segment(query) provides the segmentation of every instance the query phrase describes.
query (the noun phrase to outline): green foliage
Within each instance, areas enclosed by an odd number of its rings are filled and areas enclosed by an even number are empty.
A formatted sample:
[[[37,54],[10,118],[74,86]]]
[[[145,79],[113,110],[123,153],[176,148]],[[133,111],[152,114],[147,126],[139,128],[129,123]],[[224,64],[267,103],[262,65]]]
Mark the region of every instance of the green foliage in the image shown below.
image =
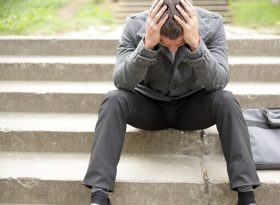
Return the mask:
[[[113,18],[111,13],[107,10],[102,9],[100,5],[101,2],[102,4],[102,0],[95,0],[92,2],[98,2],[97,4],[95,3],[91,3],[87,5],[85,5],[76,13],[75,18],[75,19],[79,20],[80,19],[84,19],[85,22],[90,21],[96,22],[95,23],[95,24],[103,23],[108,24],[112,24],[113,22]],[[94,17],[96,18],[91,18]],[[98,22],[99,20],[99,23]]]
[[[47,23],[56,21],[56,17],[54,11],[58,8],[62,6],[70,0],[60,0],[62,1],[52,0],[45,1],[35,0],[30,1],[28,0],[0,0],[0,10],[1,8],[0,17],[0,33],[15,34],[25,33],[28,28],[37,25],[47,24]]]
[[[66,31],[73,30],[81,29],[87,27],[93,23],[96,24],[107,23],[112,23],[112,17],[110,13],[104,9],[101,8],[101,4],[104,0],[88,0],[85,5],[80,8],[72,14],[71,13],[67,19],[62,19],[59,15],[59,10],[71,3],[74,0],[48,0],[44,1],[40,0],[0,0],[0,35],[26,35],[33,34],[31,35],[46,34],[58,34]]]
[[[235,25],[238,25],[253,28],[279,28],[280,30],[280,5],[274,5],[272,4],[272,0],[231,0],[230,3],[231,7],[233,11],[233,20]]]

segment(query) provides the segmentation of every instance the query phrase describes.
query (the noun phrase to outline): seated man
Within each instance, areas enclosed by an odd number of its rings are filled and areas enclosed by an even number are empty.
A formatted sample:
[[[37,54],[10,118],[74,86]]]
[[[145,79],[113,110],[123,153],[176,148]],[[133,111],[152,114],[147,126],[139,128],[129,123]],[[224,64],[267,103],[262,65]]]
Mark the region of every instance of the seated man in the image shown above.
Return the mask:
[[[108,197],[108,191],[114,191],[117,166],[121,153],[127,124],[141,129],[156,130],[170,128],[182,130],[193,130],[204,129],[216,124],[219,133],[223,151],[227,164],[227,168],[231,189],[238,192],[238,205],[252,205],[256,203],[253,189],[260,184],[257,174],[251,151],[248,131],[238,103],[231,92],[223,90],[229,80],[229,74],[226,39],[221,16],[200,8],[194,8],[189,0],[156,0],[149,11],[137,14],[129,18],[124,28],[118,49],[117,57],[114,74],[114,82],[118,90],[110,91],[100,107],[98,120],[95,130],[95,136],[89,166],[83,183],[92,189],[91,204],[105,205],[110,204]]]

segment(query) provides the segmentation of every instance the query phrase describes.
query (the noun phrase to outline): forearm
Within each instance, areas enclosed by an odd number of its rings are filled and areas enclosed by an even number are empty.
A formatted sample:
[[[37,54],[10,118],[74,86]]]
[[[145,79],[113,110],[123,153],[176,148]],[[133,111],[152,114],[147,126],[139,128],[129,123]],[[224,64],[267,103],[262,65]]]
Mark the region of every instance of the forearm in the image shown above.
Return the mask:
[[[186,50],[187,53],[185,61],[192,67],[197,77],[202,83],[205,87],[207,89],[223,88],[228,83],[229,77],[228,63],[227,54],[227,49],[226,45],[217,47],[210,51],[206,46],[204,42],[200,38],[200,42],[198,48],[194,52],[187,49]]]
[[[114,72],[114,82],[116,87],[125,89],[132,90],[141,82],[143,81],[145,77],[148,70],[148,67],[156,63],[157,51],[148,49],[145,48],[143,38],[139,43],[137,47],[134,51],[126,51],[129,49],[122,48],[122,45],[120,45]]]

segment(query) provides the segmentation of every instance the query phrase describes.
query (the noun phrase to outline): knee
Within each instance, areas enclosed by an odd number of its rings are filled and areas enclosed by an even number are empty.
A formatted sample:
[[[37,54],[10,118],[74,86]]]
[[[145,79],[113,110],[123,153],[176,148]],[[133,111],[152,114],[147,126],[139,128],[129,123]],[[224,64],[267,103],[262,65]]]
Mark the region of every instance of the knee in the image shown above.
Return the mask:
[[[214,101],[216,105],[218,105],[219,108],[224,108],[222,109],[235,107],[238,106],[239,108],[239,104],[236,100],[232,92],[223,90],[216,92],[216,96]]]
[[[233,93],[229,91],[222,90],[220,93],[220,100],[224,102],[231,103],[229,102],[234,102],[235,100]]]
[[[112,109],[119,108],[123,109],[126,104],[126,97],[125,92],[127,91],[118,90],[114,90],[109,92],[108,92],[101,106],[102,107],[110,107]]]
[[[109,91],[106,96],[105,99],[106,102],[110,102],[110,103],[112,102],[114,104],[124,100],[125,98],[124,94],[123,92],[125,91],[119,90],[111,90],[113,91]]]
[[[115,102],[115,101],[119,100],[119,95],[120,97],[119,92],[119,90],[111,90],[113,91],[109,91],[106,95],[105,100],[107,101],[111,101]]]

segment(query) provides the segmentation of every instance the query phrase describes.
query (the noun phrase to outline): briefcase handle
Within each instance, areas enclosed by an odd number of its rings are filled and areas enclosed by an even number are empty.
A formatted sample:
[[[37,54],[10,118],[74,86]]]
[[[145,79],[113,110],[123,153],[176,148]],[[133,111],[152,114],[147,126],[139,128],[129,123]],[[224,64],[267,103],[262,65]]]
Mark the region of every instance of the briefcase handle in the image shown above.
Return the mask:
[[[263,114],[267,119],[268,126],[271,128],[280,128],[280,108],[271,108],[269,109],[265,108],[261,108],[261,110]]]

